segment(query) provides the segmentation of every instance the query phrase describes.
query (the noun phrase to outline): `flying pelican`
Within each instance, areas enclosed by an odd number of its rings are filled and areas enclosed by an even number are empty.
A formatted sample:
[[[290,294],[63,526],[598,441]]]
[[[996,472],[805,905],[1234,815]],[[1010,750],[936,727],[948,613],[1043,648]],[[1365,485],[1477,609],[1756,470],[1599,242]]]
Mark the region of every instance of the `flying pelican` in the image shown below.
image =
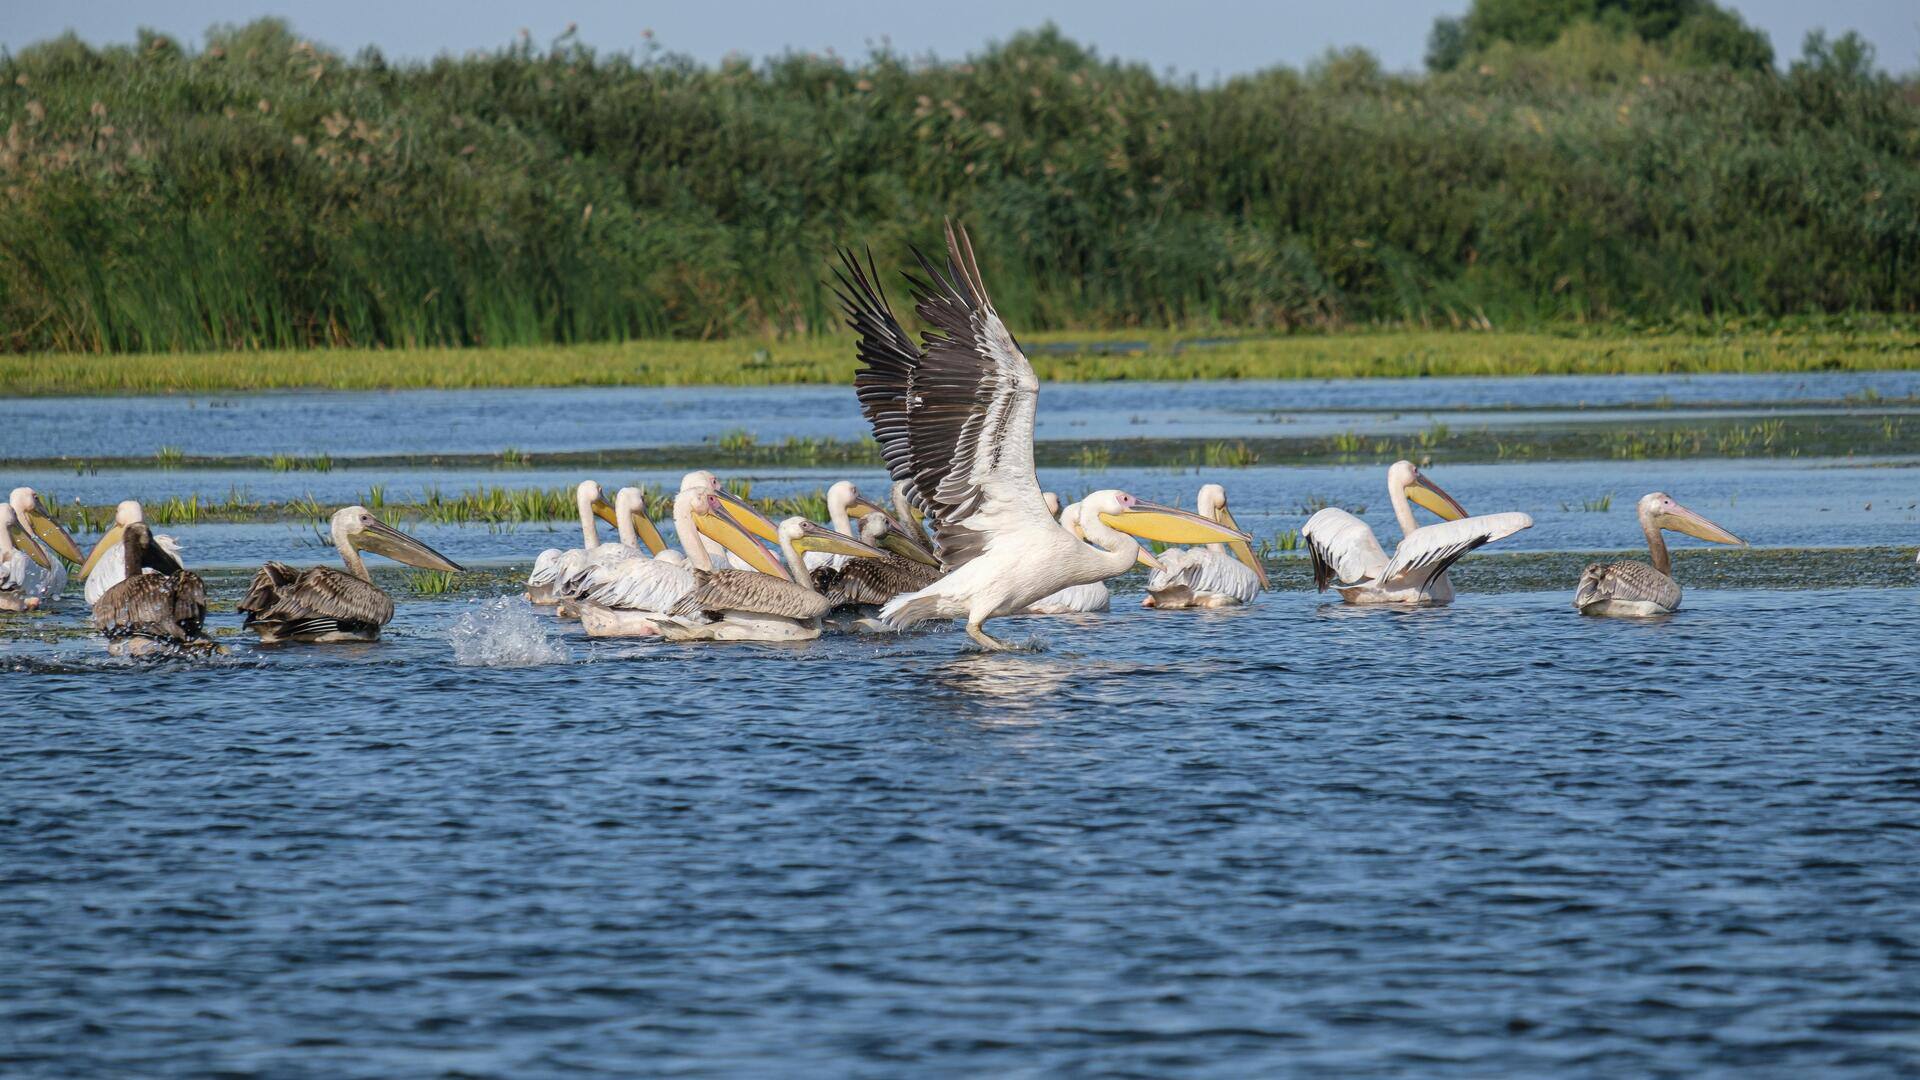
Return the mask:
[[[1031,604],[1024,614],[1037,615],[1083,614],[1109,611],[1111,602],[1111,591],[1104,580],[1066,587]],[[1059,511],[1057,518],[1060,524],[1084,542],[1085,534],[1081,519],[1082,503],[1076,502]],[[1058,505],[1056,496],[1049,505]]]
[[[1249,544],[1237,543],[1163,552],[1158,556],[1162,567],[1150,575],[1143,606],[1153,608],[1216,608],[1249,604],[1268,584],[1265,568]],[[1220,484],[1204,484],[1198,492],[1197,508],[1200,515],[1233,529],[1238,527],[1229,510],[1225,490]]]
[[[1033,430],[1039,383],[1029,362],[990,303],[967,234],[948,223],[945,271],[915,251],[925,279],[909,277],[926,330],[923,349],[914,347],[875,285],[871,257],[864,269],[850,251],[842,252],[841,303],[859,338],[855,389],[893,476],[911,482],[913,495],[935,523],[936,552],[949,573],[926,589],[897,596],[883,608],[882,618],[896,628],[934,619],[965,618],[967,634],[988,650],[1008,648],[982,630],[989,619],[1023,612],[1030,604],[1067,586],[1103,580],[1128,570],[1143,552],[1136,537],[1179,543],[1246,541],[1246,535],[1182,511],[1146,504],[1121,491],[1100,491],[1084,499],[1085,543],[1049,515],[1033,466]]]
[[[16,524],[24,526],[20,534],[26,548],[40,553],[26,569],[24,579],[19,587],[24,594],[38,599],[43,605],[60,594],[69,580],[65,563],[79,564],[82,560],[77,547],[71,537],[46,511],[37,493],[30,487],[23,486],[12,489],[8,501]]]
[[[80,572],[84,583],[84,596],[89,607],[96,605],[107,591],[124,579],[128,564],[119,551],[107,546],[109,536],[116,546],[125,527],[145,523],[143,506],[137,501],[130,499],[118,503],[113,525],[88,557]],[[173,536],[149,533],[149,543],[161,553],[183,566],[181,547]]]
[[[139,655],[166,648],[224,651],[203,632],[207,608],[205,586],[200,577],[182,566],[175,555],[157,543],[143,519],[118,524],[102,537],[83,568],[89,584],[102,575],[93,572],[96,563],[110,557],[122,562],[117,581],[103,591],[92,607],[94,627],[109,639],[109,651],[123,655]]]
[[[1301,532],[1313,562],[1316,587],[1324,592],[1332,582],[1345,602],[1353,604],[1399,603],[1430,606],[1450,604],[1454,595],[1447,568],[1471,550],[1532,526],[1531,516],[1516,512],[1470,517],[1458,502],[1426,478],[1412,462],[1401,460],[1388,469],[1388,493],[1404,537],[1389,560],[1370,527],[1343,509],[1327,507],[1313,515]],[[1443,518],[1443,523],[1420,528],[1409,503],[1409,499]]]
[[[821,636],[821,620],[832,604],[815,588],[801,556],[810,549],[844,554],[871,559],[883,555],[878,549],[797,516],[782,521],[776,530],[786,565],[773,564],[753,570],[713,569],[702,544],[691,544],[688,551],[695,581],[694,590],[678,599],[658,628],[663,639],[671,641],[747,640],[752,641],[804,641]],[[696,531],[710,536],[750,565],[758,563],[765,552],[716,499],[709,499],[703,508],[694,499],[676,503],[676,529],[685,535]]]
[[[1671,575],[1669,555],[1661,530],[1678,531],[1709,542],[1744,546],[1746,542],[1660,492],[1644,495],[1637,505],[1638,518],[1646,539],[1652,564],[1632,560],[1589,565],[1583,572],[1573,604],[1583,614],[1602,616],[1648,616],[1670,614],[1681,606],[1682,588]]]
[[[354,505],[339,509],[331,518],[331,535],[347,571],[321,566],[300,570],[279,562],[269,562],[258,571],[237,610],[245,614],[244,626],[257,632],[262,645],[287,642],[318,643],[377,640],[382,627],[391,620],[394,610],[392,599],[374,585],[360,555],[360,547],[416,568],[455,573],[464,569],[420,541],[385,524],[363,506]]]
[[[51,569],[51,560],[20,524],[11,504],[0,502],[0,612],[15,612],[38,609],[41,599],[30,587],[42,574]]]

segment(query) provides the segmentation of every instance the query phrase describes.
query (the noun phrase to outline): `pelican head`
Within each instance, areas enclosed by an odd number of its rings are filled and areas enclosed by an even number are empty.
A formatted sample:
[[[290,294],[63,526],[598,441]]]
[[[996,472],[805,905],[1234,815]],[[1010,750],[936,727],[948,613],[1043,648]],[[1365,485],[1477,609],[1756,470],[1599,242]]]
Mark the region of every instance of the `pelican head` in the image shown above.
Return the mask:
[[[79,574],[83,580],[90,576],[94,568],[105,555],[117,545],[122,544],[131,525],[144,524],[144,509],[137,500],[129,499],[117,503],[113,525],[100,538],[81,566]]]
[[[1081,520],[1084,528],[1091,534],[1090,523],[1094,518],[1106,526],[1137,538],[1172,544],[1248,543],[1252,539],[1248,535],[1192,513],[1163,505],[1143,501],[1124,491],[1105,489],[1088,495],[1081,503]],[[1142,546],[1139,552],[1139,560],[1150,567],[1158,568],[1158,561]]]
[[[1695,512],[1683,506],[1664,493],[1656,492],[1645,496],[1638,502],[1637,511],[1642,524],[1650,528],[1680,532],[1708,542],[1744,546],[1746,542]]]
[[[647,514],[644,492],[639,487],[627,486],[618,490],[610,506],[603,497],[596,497],[592,509],[596,516],[616,528],[620,533],[623,543],[627,542],[629,532],[655,556],[667,549],[667,545]]]
[[[875,513],[885,513],[884,508],[864,497],[853,482],[844,480],[831,485],[827,493],[827,503],[830,519],[836,522],[843,519],[865,519]]]
[[[1389,470],[1389,490],[1404,493],[1407,498],[1445,520],[1450,521],[1467,517],[1468,513],[1460,503],[1425,476],[1413,462],[1404,459],[1394,463]]]
[[[889,515],[884,513],[873,513],[862,519],[860,534],[862,540],[868,544],[924,565],[939,568],[939,560],[929,552]]]
[[[684,474],[680,491],[706,491],[720,499],[737,526],[761,540],[775,544],[779,543],[777,526],[762,513],[742,499],[726,491],[712,471],[697,470]]]
[[[794,516],[783,520],[778,527],[778,534],[783,547],[789,547],[798,552],[814,551],[855,557],[874,558],[883,557],[884,552],[864,541],[845,536],[831,529],[799,516]]]
[[[755,538],[755,534],[737,518],[732,508],[737,501],[710,487],[695,485],[682,488],[675,501],[674,520],[695,567],[704,567],[705,554],[697,552],[699,541],[694,532],[713,540],[752,569],[785,579],[790,576]],[[780,543],[778,527],[768,526],[775,543]],[[748,506],[747,512],[766,520]]]
[[[144,513],[142,505],[136,500],[128,499],[117,503],[114,520],[116,525],[126,526],[138,523],[144,523]]]
[[[419,569],[452,572],[458,572],[464,569],[419,540],[385,524],[364,506],[354,505],[339,509],[331,518],[330,526],[335,543],[344,550],[369,551]]]
[[[1197,508],[1200,516],[1213,521],[1230,529],[1243,532],[1237,524],[1228,507],[1228,500],[1223,485],[1210,483],[1201,487],[1198,493]],[[1253,572],[1261,588],[1269,588],[1269,581],[1263,564],[1248,542],[1233,542],[1228,545],[1229,552]]]
[[[15,550],[23,551],[27,556],[44,569],[51,569],[51,562],[39,545],[33,543],[10,503],[0,503],[0,553]],[[37,599],[30,598],[31,606],[38,606]]]
[[[12,490],[8,502],[19,524],[23,525],[63,559],[70,563],[78,564],[83,560],[76,544],[63,528],[48,514],[36,492],[30,487],[22,486]],[[28,543],[28,549],[37,546]]]

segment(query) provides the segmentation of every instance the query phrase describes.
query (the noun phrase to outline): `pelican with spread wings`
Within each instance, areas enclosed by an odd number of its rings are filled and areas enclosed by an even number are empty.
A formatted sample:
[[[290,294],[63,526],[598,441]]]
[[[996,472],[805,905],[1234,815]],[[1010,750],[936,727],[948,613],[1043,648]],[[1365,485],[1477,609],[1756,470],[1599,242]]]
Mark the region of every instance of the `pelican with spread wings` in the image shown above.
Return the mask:
[[[1183,544],[1246,542],[1247,535],[1187,512],[1142,502],[1123,491],[1099,491],[1083,500],[1084,542],[1051,516],[1035,474],[1033,438],[1039,383],[1031,365],[993,307],[966,231],[948,224],[946,266],[940,267],[916,250],[921,276],[907,276],[925,329],[918,347],[894,317],[878,285],[871,255],[864,266],[849,250],[842,253],[840,301],[858,339],[855,390],[893,478],[907,483],[910,500],[926,512],[945,576],[923,589],[897,596],[882,607],[882,618],[895,628],[940,619],[965,619],[967,634],[990,651],[1008,647],[982,630],[989,619],[1020,613],[1036,601],[1068,586],[1107,580],[1152,557],[1137,539]]]
[[[1532,526],[1531,516],[1516,512],[1469,517],[1463,506],[1426,477],[1412,462],[1401,460],[1388,469],[1388,491],[1403,538],[1390,559],[1367,524],[1346,510],[1327,506],[1313,515],[1300,534],[1312,557],[1316,587],[1323,592],[1332,584],[1346,603],[1437,606],[1451,603],[1455,593],[1446,570],[1467,552]],[[1420,527],[1410,504],[1417,503],[1444,519],[1438,524]]]

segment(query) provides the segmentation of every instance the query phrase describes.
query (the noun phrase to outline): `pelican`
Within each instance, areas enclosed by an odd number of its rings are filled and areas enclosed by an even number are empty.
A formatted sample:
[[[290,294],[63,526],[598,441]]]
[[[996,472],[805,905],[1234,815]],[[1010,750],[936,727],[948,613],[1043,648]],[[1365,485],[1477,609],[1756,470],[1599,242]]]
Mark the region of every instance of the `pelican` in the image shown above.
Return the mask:
[[[1458,559],[1474,549],[1532,526],[1531,516],[1516,512],[1469,517],[1464,507],[1429,480],[1409,461],[1401,460],[1388,469],[1388,493],[1404,537],[1389,560],[1370,527],[1346,510],[1329,507],[1316,512],[1301,531],[1313,561],[1316,587],[1324,592],[1331,581],[1346,603],[1438,606],[1450,603],[1455,595],[1446,570]],[[1442,517],[1441,524],[1419,527],[1409,500]]]
[[[1151,608],[1216,608],[1249,604],[1269,585],[1263,564],[1246,542],[1206,547],[1162,552],[1159,557],[1161,568],[1150,575],[1143,606]],[[1198,492],[1197,505],[1198,514],[1233,529],[1238,527],[1229,510],[1225,490],[1220,484],[1204,484]]]
[[[175,553],[159,544],[142,519],[118,524],[101,538],[83,569],[89,584],[101,577],[94,565],[110,557],[122,563],[115,582],[103,590],[92,607],[94,627],[109,639],[111,653],[135,656],[158,650],[191,649],[225,652],[203,632],[207,608],[205,585],[200,577],[182,566]]]
[[[834,610],[875,608],[899,594],[925,588],[943,575],[939,561],[887,514],[875,512],[863,517],[860,538],[869,547],[886,550],[882,557],[842,557],[838,565],[823,565],[811,570],[812,584],[827,599]]]
[[[1083,614],[1109,611],[1111,602],[1111,592],[1105,580],[1066,587],[1031,604],[1025,613],[1033,615]],[[1080,517],[1083,505],[1077,501],[1058,512],[1057,517],[1060,524],[1084,542],[1085,532]],[[1057,506],[1057,497],[1050,501],[1050,505]]]
[[[8,501],[16,525],[23,526],[19,534],[25,549],[39,553],[26,568],[19,589],[25,595],[39,600],[42,605],[58,596],[68,583],[67,563],[79,564],[82,560],[77,547],[71,537],[46,511],[37,493],[30,487],[23,486],[12,489]]]
[[[97,605],[104,594],[124,579],[129,564],[120,551],[111,549],[107,539],[112,537],[112,545],[118,545],[126,527],[145,523],[143,506],[137,501],[129,499],[119,503],[116,508],[113,528],[109,530],[88,557],[80,572],[84,585],[84,595],[89,608]],[[183,566],[182,549],[173,536],[149,533],[149,544],[176,563]]]
[[[377,640],[382,627],[391,620],[394,610],[392,599],[374,585],[360,555],[360,547],[419,569],[454,572],[464,569],[418,540],[383,523],[366,507],[355,505],[340,509],[331,518],[331,535],[347,571],[321,566],[300,570],[279,562],[269,562],[255,574],[247,594],[236,607],[245,615],[244,626],[257,632],[262,645],[288,642],[317,643]]]
[[[1744,546],[1746,542],[1660,492],[1644,495],[1637,505],[1638,518],[1647,541],[1651,564],[1632,560],[1589,565],[1583,572],[1573,604],[1578,611],[1587,615],[1639,617],[1670,614],[1680,607],[1683,590],[1671,574],[1668,550],[1661,531],[1677,531],[1709,542]]]
[[[861,541],[841,535],[799,516],[781,521],[776,534],[786,563],[757,566],[766,554],[711,493],[702,507],[693,498],[676,504],[676,529],[686,535],[696,531],[707,535],[757,569],[713,569],[702,544],[689,544],[688,557],[694,568],[695,588],[679,599],[658,626],[662,638],[671,641],[747,640],[772,642],[813,640],[821,635],[821,620],[832,604],[814,586],[802,558],[804,551],[815,550],[866,558],[880,557],[883,553]]]
[[[720,538],[721,549],[736,548],[743,563],[755,571],[784,577],[785,573],[753,538],[755,530],[766,526],[742,524],[745,520],[764,519],[757,511],[702,484],[686,482],[674,502],[675,529],[690,556],[669,549],[652,559],[630,559],[593,575],[578,609],[583,628],[592,637],[656,636],[678,602],[693,592],[698,583],[694,570],[698,565],[713,566],[706,544],[708,530]],[[727,507],[740,506],[737,515]]]
[[[681,492],[704,490],[709,491],[720,500],[734,524],[750,535],[775,547],[779,545],[777,527],[770,519],[744,500],[728,492],[711,471],[697,470],[684,475],[681,485]],[[690,558],[696,545],[704,547],[708,560],[716,569],[757,568],[766,560],[746,557],[704,534],[697,533],[692,537],[681,535],[680,540]]]
[[[882,619],[897,628],[935,619],[965,619],[968,636],[990,651],[1009,647],[982,629],[993,618],[1023,612],[1030,604],[1067,586],[1101,581],[1128,570],[1144,553],[1136,537],[1181,543],[1246,541],[1246,535],[1184,512],[1147,504],[1122,491],[1100,491],[1084,499],[1085,542],[1049,515],[1033,464],[1033,430],[1039,384],[1033,369],[991,304],[967,234],[948,223],[948,260],[944,271],[915,251],[924,279],[909,276],[921,319],[928,324],[921,349],[912,344],[875,285],[871,256],[865,269],[850,251],[842,252],[841,303],[859,338],[856,392],[894,478],[909,481],[915,498],[935,524],[936,552],[949,573],[927,588],[897,596],[882,609]]]
[[[599,584],[633,563],[643,561],[666,550],[666,544],[646,514],[644,494],[638,487],[624,487],[617,492],[612,507],[607,507],[604,498],[595,501],[593,513],[617,524],[618,543],[599,545],[565,560],[570,564],[561,571],[550,593],[556,598],[555,615],[564,618],[579,618],[581,604]]]
[[[587,558],[600,544],[596,517],[613,522],[613,509],[606,502],[599,484],[591,479],[578,483],[574,493],[583,539],[582,547],[573,549],[548,548],[538,555],[527,582],[526,599],[535,605],[550,606],[559,604],[563,598],[559,591],[585,571]]]
[[[40,597],[33,592],[30,585],[51,568],[51,560],[20,524],[11,504],[0,502],[0,612],[17,612],[37,609],[41,603]]]
[[[853,523],[856,518],[864,522],[873,513],[884,512],[881,507],[863,497],[854,482],[843,480],[831,485],[826,494],[829,523],[836,532],[848,537],[858,537],[862,533]],[[845,566],[850,556],[814,550],[803,553],[809,571],[830,567],[837,568]]]

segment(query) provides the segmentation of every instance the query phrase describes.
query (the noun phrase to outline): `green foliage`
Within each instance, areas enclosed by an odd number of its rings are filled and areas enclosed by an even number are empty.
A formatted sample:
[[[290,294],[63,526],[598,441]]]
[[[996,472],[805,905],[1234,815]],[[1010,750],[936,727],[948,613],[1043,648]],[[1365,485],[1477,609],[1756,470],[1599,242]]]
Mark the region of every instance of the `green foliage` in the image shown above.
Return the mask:
[[[301,40],[272,19],[214,32],[198,51],[156,35],[109,49],[62,37],[0,58],[0,350],[89,352],[344,347],[386,348],[746,338],[740,381],[821,381],[818,368],[792,359],[814,335],[842,334],[824,276],[834,245],[871,243],[882,266],[907,264],[907,244],[933,244],[948,214],[973,225],[1000,310],[1023,333],[1068,327],[1285,330],[1377,323],[1476,328],[1683,317],[1920,309],[1920,104],[1908,85],[1872,76],[1848,38],[1816,49],[1789,74],[1697,68],[1701,56],[1735,56],[1726,14],[1706,3],[1508,1],[1468,13],[1457,47],[1487,64],[1425,79],[1387,74],[1364,52],[1332,53],[1306,72],[1275,69],[1205,87],[1100,57],[1049,29],[1017,36],[962,63],[925,64],[883,51],[858,62],[800,55],[708,67],[656,50],[605,56],[570,40],[424,64],[391,64],[369,51],[352,60]],[[609,382],[688,378],[632,362],[606,365]],[[1551,46],[1570,68],[1528,57]]]
[[[1451,71],[1499,51],[1565,51],[1569,38],[1616,41],[1626,53],[1640,53],[1639,61],[1648,70],[1667,66],[1728,68],[1755,72],[1771,68],[1774,49],[1765,34],[1748,26],[1738,14],[1707,0],[1475,0],[1466,16],[1438,18],[1429,36],[1427,60],[1430,71]]]

